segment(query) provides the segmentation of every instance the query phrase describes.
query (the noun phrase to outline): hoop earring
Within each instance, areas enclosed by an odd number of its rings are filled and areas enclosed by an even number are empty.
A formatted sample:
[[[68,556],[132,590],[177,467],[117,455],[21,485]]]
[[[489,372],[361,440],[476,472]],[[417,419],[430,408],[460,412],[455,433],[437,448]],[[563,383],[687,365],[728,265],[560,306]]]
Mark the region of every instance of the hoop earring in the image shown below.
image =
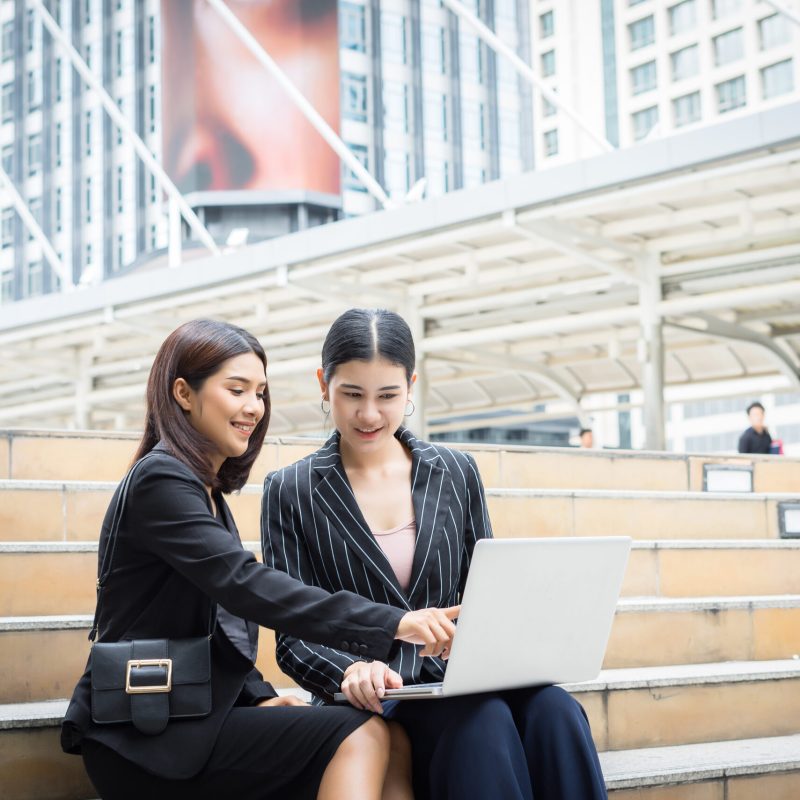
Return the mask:
[[[323,397],[320,402],[320,407],[324,415],[329,415],[330,411],[330,401],[327,409],[323,406],[326,401]]]
[[[410,403],[412,408],[410,412],[408,411],[403,415],[406,417],[412,416],[416,409],[416,407],[412,399],[407,402]]]

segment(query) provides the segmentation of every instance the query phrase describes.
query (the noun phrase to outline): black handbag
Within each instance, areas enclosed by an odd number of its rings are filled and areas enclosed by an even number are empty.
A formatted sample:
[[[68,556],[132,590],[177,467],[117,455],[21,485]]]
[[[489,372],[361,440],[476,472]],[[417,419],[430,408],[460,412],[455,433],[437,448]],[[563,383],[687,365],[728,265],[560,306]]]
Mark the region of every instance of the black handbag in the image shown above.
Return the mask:
[[[211,713],[211,662],[210,643],[216,624],[216,604],[211,602],[208,635],[184,639],[141,639],[112,642],[95,641],[98,631],[98,619],[103,590],[110,574],[119,528],[133,474],[149,453],[134,465],[123,480],[112,517],[111,527],[97,582],[97,606],[89,639],[93,642],[90,659],[91,671],[91,708],[93,721],[98,724],[132,723],[139,732],[150,735],[161,734],[170,720],[202,718]]]

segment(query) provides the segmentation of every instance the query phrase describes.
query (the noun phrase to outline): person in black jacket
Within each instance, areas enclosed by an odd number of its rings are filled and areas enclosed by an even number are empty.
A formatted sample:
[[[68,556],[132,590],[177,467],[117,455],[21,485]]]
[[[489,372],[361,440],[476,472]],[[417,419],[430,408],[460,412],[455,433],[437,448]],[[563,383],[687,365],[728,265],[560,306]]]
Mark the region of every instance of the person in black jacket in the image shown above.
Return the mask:
[[[261,448],[268,424],[270,405],[265,373],[267,356],[254,336],[230,324],[201,319],[182,325],[167,338],[156,357],[148,380],[146,429],[135,459],[151,454],[132,477],[118,532],[113,562],[98,611],[98,641],[207,636],[212,609],[217,608],[217,621],[211,638],[212,710],[205,718],[172,720],[160,735],[143,735],[130,723],[102,724],[93,721],[91,706],[91,660],[77,686],[62,725],[62,748],[82,756],[89,776],[102,798],[260,798],[380,798],[387,767],[389,738],[386,724],[375,716],[350,708],[313,708],[293,697],[279,697],[255,668],[258,624],[281,629],[310,641],[352,650],[369,657],[388,659],[396,639],[424,644],[422,654],[436,656],[449,651],[457,608],[410,612],[371,602],[345,590],[331,594],[258,563],[253,554],[243,548],[223,494],[242,488]],[[99,558],[102,565],[116,500],[116,493],[102,527]]]
[[[738,449],[739,453],[767,454],[771,453],[772,438],[765,426],[765,410],[763,405],[757,401],[750,404],[747,408],[747,412],[751,427],[744,431],[739,440]]]

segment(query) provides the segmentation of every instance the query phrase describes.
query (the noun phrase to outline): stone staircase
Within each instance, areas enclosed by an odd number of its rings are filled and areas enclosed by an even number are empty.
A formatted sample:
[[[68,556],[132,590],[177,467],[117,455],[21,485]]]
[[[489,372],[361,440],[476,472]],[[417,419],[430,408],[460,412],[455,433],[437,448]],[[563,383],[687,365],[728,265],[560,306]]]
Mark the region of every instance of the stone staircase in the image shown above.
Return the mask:
[[[568,687],[588,710],[612,800],[797,800],[800,790],[800,539],[779,539],[779,503],[800,500],[800,460],[763,457],[703,458],[644,453],[566,451],[562,449],[470,447],[485,480],[496,536],[631,535],[634,545],[602,672],[595,681]],[[134,435],[16,431],[0,433],[0,704],[0,799],[82,800],[96,796],[77,758],[64,756],[58,746],[58,726],[68,697],[88,655],[87,634],[93,612],[98,530],[113,487],[125,471],[137,441]],[[258,551],[259,482],[267,471],[303,456],[314,446],[297,440],[270,441],[251,474],[252,484],[230,502],[246,545]],[[703,464],[751,467],[753,494],[703,492]],[[275,667],[272,633],[262,630],[259,667],[276,686],[291,692],[293,684]]]

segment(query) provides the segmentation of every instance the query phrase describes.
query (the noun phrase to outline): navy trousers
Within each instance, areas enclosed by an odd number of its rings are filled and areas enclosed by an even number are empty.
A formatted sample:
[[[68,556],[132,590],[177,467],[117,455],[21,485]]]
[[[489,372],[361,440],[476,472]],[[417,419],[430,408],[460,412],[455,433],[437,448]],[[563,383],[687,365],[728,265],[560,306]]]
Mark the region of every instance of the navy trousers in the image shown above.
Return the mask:
[[[605,785],[587,717],[581,705],[559,687],[550,686],[434,700],[386,702],[385,716],[403,725],[412,743],[415,797],[419,800],[608,800]]]

